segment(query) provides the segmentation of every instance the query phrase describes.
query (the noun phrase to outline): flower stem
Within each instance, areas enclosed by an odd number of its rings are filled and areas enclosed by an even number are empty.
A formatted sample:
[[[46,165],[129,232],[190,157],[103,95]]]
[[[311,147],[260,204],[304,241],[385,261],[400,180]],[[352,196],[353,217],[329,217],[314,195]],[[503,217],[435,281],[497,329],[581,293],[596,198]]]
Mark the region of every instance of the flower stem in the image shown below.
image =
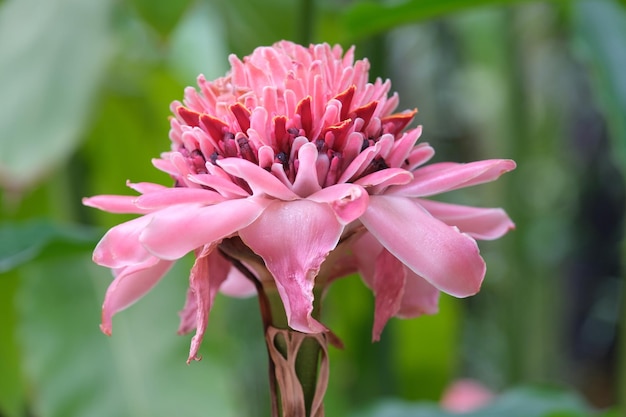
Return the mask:
[[[273,380],[272,395],[272,403],[280,403],[278,409],[273,408],[273,417],[324,417],[323,398],[326,390],[328,379],[328,366],[327,339],[325,334],[307,334],[296,331],[288,327],[283,305],[277,291],[267,291],[265,296],[271,307],[273,323],[266,327],[266,341],[269,354],[271,367],[276,373],[269,378]]]
[[[259,279],[259,276],[271,277],[261,260],[253,253],[237,238],[229,238],[220,243],[220,251],[237,269],[255,285],[257,291],[269,358],[269,380],[271,396],[272,417],[324,417],[323,398],[327,387],[329,370],[327,345],[328,341],[326,334],[306,334],[290,329],[281,296],[275,287],[262,285],[268,280]],[[320,313],[319,300],[321,296],[316,290],[313,316],[318,318]],[[254,273],[241,261],[243,260],[254,269]]]

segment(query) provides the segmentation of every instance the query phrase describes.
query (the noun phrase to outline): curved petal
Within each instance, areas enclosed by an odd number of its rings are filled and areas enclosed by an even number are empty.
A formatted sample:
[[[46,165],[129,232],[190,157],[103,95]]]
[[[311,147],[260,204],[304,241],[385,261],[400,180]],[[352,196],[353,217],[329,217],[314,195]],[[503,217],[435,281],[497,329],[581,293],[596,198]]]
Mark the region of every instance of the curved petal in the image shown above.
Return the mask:
[[[100,326],[103,333],[111,336],[112,328],[112,319],[113,315],[131,305],[152,289],[167,272],[174,262],[164,261],[154,257],[150,257],[142,263],[125,267],[117,271],[115,280],[108,287],[102,309],[102,322]]]
[[[188,365],[192,360],[200,360],[198,353],[208,322],[209,314],[213,304],[214,299],[220,287],[225,280],[231,267],[230,263],[211,247],[207,247],[203,252],[198,255],[190,273],[190,291],[193,295],[195,300],[188,308],[195,306],[196,318],[195,316],[196,333],[192,338],[189,356],[187,361]],[[183,325],[188,326],[189,322],[185,323],[181,321],[181,329],[184,330]],[[182,316],[183,320],[186,318]]]
[[[383,249],[384,249],[380,242],[369,232],[365,232],[351,243],[351,248],[357,263],[359,273],[366,286],[373,289],[374,283],[374,279],[376,259]]]
[[[95,208],[112,213],[129,214],[145,214],[150,212],[150,210],[137,207],[135,203],[138,197],[136,196],[108,195],[99,195],[94,197],[83,198],[82,201],[83,205]]]
[[[454,296],[463,297],[475,294],[479,289],[485,274],[486,267],[474,239],[434,218],[417,203],[407,198],[388,196],[370,196],[370,205],[360,219],[369,232],[377,238],[384,247],[414,272],[439,289]]]
[[[403,318],[412,318],[420,316],[424,314],[436,314],[438,311],[438,304],[440,291],[421,277],[406,268],[407,272],[404,289],[404,293],[401,301],[399,310],[397,312],[396,317]]]
[[[446,162],[434,164],[418,169],[413,172],[414,177],[412,181],[405,185],[394,186],[389,188],[386,193],[390,195],[398,195],[408,197],[423,197],[493,181],[503,174],[512,170],[517,166],[513,160],[505,160],[495,159],[493,160],[486,160],[463,164]]]
[[[162,259],[177,259],[196,249],[216,242],[234,233],[250,224],[259,216],[271,200],[247,198],[226,201],[212,206],[186,205],[172,206],[153,214],[152,220],[143,231],[140,236],[140,241],[148,251]]]
[[[382,250],[376,259],[373,287],[373,291],[375,296],[375,312],[374,323],[372,333],[372,341],[378,341],[383,330],[388,320],[397,314],[401,306],[404,293],[406,274],[403,263],[386,250]]]
[[[413,174],[407,170],[399,168],[387,168],[364,176],[353,182],[360,185],[369,190],[373,194],[380,194],[388,187],[394,185],[400,185],[409,183],[413,178]]]
[[[313,309],[313,290],[318,272],[328,253],[336,247],[344,227],[338,222],[334,212],[328,205],[307,200],[298,200],[289,202],[274,201],[256,221],[240,231],[239,235],[246,245],[263,258],[268,269],[273,275],[287,315],[289,326],[295,330],[307,333],[324,332],[326,328],[311,316]]]
[[[169,188],[155,192],[148,193],[136,198],[136,204],[139,208],[153,211],[177,204],[191,204],[195,203],[205,205],[212,205],[223,201],[226,199],[216,192],[200,188],[187,188],[182,187],[178,188]]]
[[[319,183],[316,163],[319,155],[315,144],[309,142],[300,147],[298,151],[298,170],[293,185],[293,189],[295,193],[302,197],[306,197],[322,189]]]
[[[429,200],[419,199],[418,202],[435,217],[449,225],[458,227],[462,233],[466,233],[476,239],[489,240],[500,238],[509,231],[515,228],[514,224],[502,208],[483,208],[451,204]]]
[[[349,223],[361,216],[366,209],[369,202],[369,195],[361,186],[348,183],[343,183],[324,188],[308,197],[309,200],[321,203],[327,203],[334,211],[337,217],[344,225]]]
[[[248,191],[246,191],[237,185],[233,183],[231,178],[227,174],[223,174],[228,178],[225,178],[219,175],[209,174],[197,174],[193,175],[189,175],[188,178],[190,182],[212,188],[226,198],[237,198],[246,197],[250,195]]]
[[[220,292],[231,297],[239,297],[243,298],[253,296],[257,291],[255,285],[238,270],[231,267],[227,277],[220,288]]]
[[[223,170],[229,174],[240,178],[246,181],[255,195],[263,194],[283,200],[293,200],[299,197],[274,176],[262,168],[244,159],[232,158],[225,158],[217,161],[217,163]]]
[[[139,241],[139,237],[152,219],[152,215],[146,215],[118,225],[107,231],[94,250],[93,255],[93,261],[97,264],[111,268],[120,268],[136,264],[141,264],[151,257],[150,253],[143,247]]]

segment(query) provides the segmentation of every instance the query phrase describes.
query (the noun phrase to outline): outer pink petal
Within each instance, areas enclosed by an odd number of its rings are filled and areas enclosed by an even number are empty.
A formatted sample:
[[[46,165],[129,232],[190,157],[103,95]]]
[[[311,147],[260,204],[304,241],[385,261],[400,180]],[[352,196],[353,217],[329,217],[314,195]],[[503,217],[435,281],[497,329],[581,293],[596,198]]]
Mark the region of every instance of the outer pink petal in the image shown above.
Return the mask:
[[[458,297],[463,297],[475,294],[479,289],[485,274],[486,267],[474,239],[432,217],[428,212],[411,199],[389,196],[370,196],[370,204],[367,210],[361,217],[361,221],[371,234],[375,236],[386,249],[399,259],[414,272],[442,291]]]
[[[435,217],[449,225],[458,227],[464,233],[468,234],[476,239],[490,240],[499,238],[511,230],[515,228],[514,224],[505,212],[505,211],[499,208],[482,208],[451,204],[434,201],[430,200],[420,199],[419,203]]]
[[[110,229],[103,237],[97,245],[94,251],[93,258],[94,262],[100,265],[112,268],[122,268],[131,265],[144,263],[152,255],[139,243],[139,236],[151,220],[151,215],[146,215],[118,225]]]
[[[400,185],[409,183],[413,178],[413,174],[409,171],[399,168],[390,168],[372,173],[358,179],[354,183],[361,185],[369,190],[373,194],[381,194],[384,189],[393,185]]]
[[[173,205],[182,204],[192,204],[194,203],[206,205],[212,205],[223,201],[226,199],[216,192],[199,188],[181,188],[169,188],[155,192],[148,193],[136,198],[135,204],[140,208],[153,211]]]
[[[335,248],[343,230],[343,226],[338,222],[334,212],[327,204],[322,204],[307,200],[298,200],[289,202],[276,201],[253,223],[239,233],[244,243],[263,258],[269,270],[275,279],[278,290],[284,305],[290,327],[301,332],[313,333],[326,331],[325,327],[311,316],[313,309],[313,289],[318,272],[328,253]]]
[[[153,215],[153,219],[140,235],[140,241],[151,253],[163,259],[177,259],[196,249],[216,242],[234,233],[250,224],[261,214],[270,201],[265,199],[246,198],[226,201],[212,206],[190,205],[173,206],[162,210]]]
[[[232,267],[229,272],[227,277],[220,288],[220,292],[231,297],[248,297],[254,295],[257,291],[255,285],[238,270],[236,268]]]
[[[309,196],[308,199],[319,203],[327,203],[334,210],[337,217],[344,225],[354,221],[362,215],[366,209],[369,202],[369,195],[361,186],[348,183],[338,184],[323,189]]]
[[[108,288],[106,293],[102,311],[102,323],[100,327],[105,334],[110,335],[112,330],[112,316],[118,312],[128,307],[144,295],[155,286],[160,279],[165,275],[173,263],[168,261],[163,261],[151,256],[142,263],[125,267],[117,271],[116,277]]]
[[[440,163],[434,164],[418,169],[414,173],[414,179],[409,183],[405,185],[390,187],[386,194],[399,195],[409,197],[423,197],[493,181],[503,174],[514,169],[516,166],[515,162],[511,160],[495,160],[486,160],[463,164],[451,163]]]
[[[135,203],[138,197],[134,196],[108,195],[99,195],[87,198],[83,198],[82,203],[87,206],[113,213],[146,214],[151,210],[137,207]]]
[[[196,333],[192,339],[189,356],[187,363],[189,363],[193,360],[200,360],[198,352],[208,322],[209,314],[215,297],[221,285],[227,277],[231,264],[211,248],[206,248],[196,259],[190,275],[190,289],[195,298],[196,316]],[[189,324],[181,322],[181,326]]]
[[[407,270],[407,275],[405,283],[404,292],[399,309],[396,316],[402,318],[412,318],[420,316],[424,314],[435,314],[438,312],[439,290],[422,278],[406,268]]]
[[[367,232],[352,242],[351,247],[357,262],[359,273],[363,281],[369,288],[373,288],[376,262],[377,257],[383,249],[383,247],[377,239],[370,233]]]
[[[397,314],[400,308],[404,292],[406,275],[404,266],[401,262],[386,250],[382,250],[376,259],[373,287],[373,291],[375,296],[375,313],[372,337],[372,341],[378,341],[383,330],[388,320]]]

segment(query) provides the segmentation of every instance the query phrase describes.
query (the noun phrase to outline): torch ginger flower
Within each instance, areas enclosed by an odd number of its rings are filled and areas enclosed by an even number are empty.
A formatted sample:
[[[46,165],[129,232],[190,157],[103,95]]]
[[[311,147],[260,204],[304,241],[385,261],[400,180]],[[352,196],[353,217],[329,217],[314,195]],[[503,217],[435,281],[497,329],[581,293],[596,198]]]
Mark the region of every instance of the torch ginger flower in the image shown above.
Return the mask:
[[[199,92],[188,86],[182,102],[172,102],[171,150],[152,162],[175,180],[174,188],[148,183],[129,184],[140,196],[102,195],[84,199],[84,204],[107,211],[143,215],[109,230],[94,250],[94,262],[112,269],[115,277],[105,296],[101,329],[110,335],[112,315],[132,304],[152,288],[176,260],[193,251],[195,256],[186,306],[181,313],[181,333],[197,328],[188,360],[196,359],[214,297],[220,289],[234,296],[250,291],[221,248],[228,239],[237,238],[264,262],[269,274],[254,272],[265,288],[275,286],[282,300],[290,328],[305,333],[325,332],[327,328],[312,316],[314,287],[322,287],[333,279],[358,270],[376,297],[373,337],[376,341],[389,317],[410,317],[436,312],[439,290],[460,298],[477,293],[486,272],[475,239],[497,239],[515,226],[502,209],[469,207],[433,201],[425,198],[444,192],[492,181],[516,166],[512,160],[487,160],[464,164],[447,162],[423,166],[435,153],[427,143],[416,144],[422,127],[406,130],[417,110],[394,113],[399,96],[389,95],[390,81],[368,82],[368,60],[354,60],[353,48],[343,54],[341,47],[322,44],[304,47],[284,40],[271,47],[260,47],[242,60],[230,55],[231,70],[226,76],[211,82],[198,77]]]

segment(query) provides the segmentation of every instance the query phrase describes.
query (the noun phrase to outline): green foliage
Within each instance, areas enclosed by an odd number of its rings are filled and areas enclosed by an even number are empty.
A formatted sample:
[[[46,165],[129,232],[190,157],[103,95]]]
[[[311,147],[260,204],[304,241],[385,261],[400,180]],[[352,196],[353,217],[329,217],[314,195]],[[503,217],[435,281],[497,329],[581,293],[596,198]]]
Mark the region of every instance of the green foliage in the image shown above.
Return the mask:
[[[94,266],[87,255],[59,257],[31,264],[22,271],[22,284],[17,301],[20,320],[18,332],[31,393],[33,411],[38,415],[52,417],[85,416],[127,417],[206,416],[206,410],[224,417],[240,415],[229,391],[235,387],[235,376],[218,362],[220,345],[209,341],[204,348],[205,360],[190,366],[185,365],[190,337],[176,336],[177,313],[185,298],[187,272],[182,265],[163,280],[155,290],[140,304],[124,313],[124,319],[114,321],[114,336],[108,339],[98,329],[99,309],[106,286],[111,278],[108,270]]]
[[[112,2],[108,0],[59,0],[42,2],[35,0],[16,0],[1,4],[0,10],[0,105],[0,183],[9,188],[19,189],[36,181],[57,167],[73,152],[80,142],[82,129],[87,125],[94,98],[112,50],[109,23]]]
[[[49,221],[33,219],[22,223],[8,223],[0,224],[0,273],[6,272],[19,266],[33,261],[42,254],[53,257],[67,254],[75,250],[84,251],[91,247],[96,243],[100,233],[91,228],[56,224]]]
[[[163,1],[139,0],[132,0],[131,2],[141,17],[157,31],[162,37],[167,37],[176,26],[184,13],[189,7],[193,0]]]
[[[518,3],[529,0],[476,0],[472,1],[460,0],[409,0],[398,2],[381,2],[365,1],[357,2],[347,8],[342,14],[336,24],[344,32],[339,34],[344,42],[352,42],[370,36],[376,35],[402,25],[441,17],[445,15],[482,6]]]

